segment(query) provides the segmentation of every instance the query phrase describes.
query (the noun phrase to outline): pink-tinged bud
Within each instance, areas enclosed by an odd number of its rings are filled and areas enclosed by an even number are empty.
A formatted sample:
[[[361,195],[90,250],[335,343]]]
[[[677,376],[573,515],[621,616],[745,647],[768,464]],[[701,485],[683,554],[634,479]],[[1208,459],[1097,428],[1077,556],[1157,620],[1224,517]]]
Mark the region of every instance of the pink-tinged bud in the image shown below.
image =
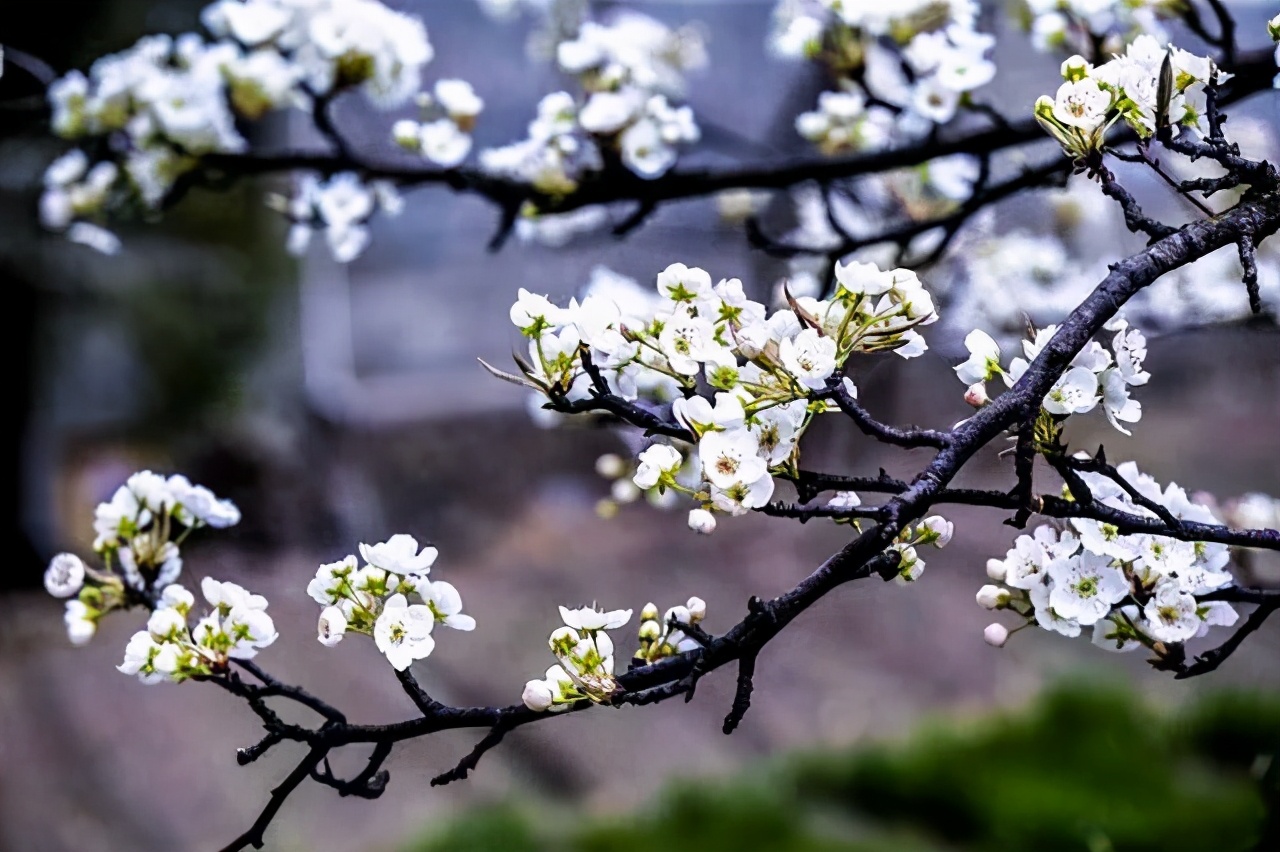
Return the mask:
[[[1009,636],[1009,631],[1002,625],[998,623],[992,623],[985,628],[984,633],[984,639],[986,643],[994,647],[1003,647]]]
[[[966,403],[976,408],[980,408],[988,404],[990,400],[984,383],[978,382],[968,386],[964,398]]]

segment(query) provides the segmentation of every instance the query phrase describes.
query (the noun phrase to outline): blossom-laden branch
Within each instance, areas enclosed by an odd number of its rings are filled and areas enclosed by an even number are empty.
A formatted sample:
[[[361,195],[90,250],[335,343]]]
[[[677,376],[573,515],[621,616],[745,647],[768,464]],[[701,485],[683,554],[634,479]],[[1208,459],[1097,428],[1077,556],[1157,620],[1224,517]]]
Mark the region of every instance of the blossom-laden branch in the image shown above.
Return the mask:
[[[454,728],[486,731],[471,752],[432,783],[462,779],[516,727],[597,706],[645,705],[694,694],[701,678],[736,662],[738,685],[723,727],[732,732],[748,712],[761,653],[801,614],[841,584],[873,576],[908,584],[926,568],[919,550],[948,544],[953,526],[930,510],[950,502],[1009,511],[1019,529],[1034,517],[1066,521],[1019,536],[1004,559],[990,559],[977,603],[1066,636],[1091,628],[1094,642],[1115,651],[1147,649],[1155,666],[1185,678],[1215,670],[1280,607],[1280,592],[1236,586],[1228,570],[1231,546],[1280,549],[1280,504],[1241,503],[1237,514],[1267,523],[1235,530],[1176,485],[1163,487],[1131,465],[1070,453],[1063,436],[1067,420],[1098,409],[1124,434],[1143,414],[1132,390],[1147,384],[1144,335],[1118,316],[1125,303],[1162,276],[1229,245],[1248,257],[1280,228],[1280,179],[1271,164],[1246,159],[1224,137],[1214,89],[1221,77],[1213,62],[1173,56],[1137,39],[1114,69],[1069,60],[1067,88],[1037,118],[1087,167],[1105,153],[1105,124],[1124,120],[1145,142],[1223,165],[1229,180],[1248,187],[1234,208],[1166,230],[1135,223],[1153,239],[1146,249],[1120,261],[1060,324],[1033,331],[1012,359],[983,331],[965,338],[970,357],[955,369],[975,414],[946,431],[907,428],[879,422],[863,407],[854,378],[860,363],[889,353],[912,358],[927,348],[921,330],[939,318],[933,299],[914,271],[854,262],[835,265],[831,298],[787,297],[787,307],[770,314],[735,278],[714,283],[705,271],[673,263],[658,276],[656,293],[599,287],[565,308],[524,290],[509,315],[530,343],[516,375],[489,370],[537,392],[549,410],[567,416],[601,412],[654,438],[622,475],[637,489],[691,498],[690,527],[709,534],[721,518],[753,512],[846,522],[857,535],[795,587],[772,600],[750,599],[743,619],[717,636],[705,629],[706,603],[695,597],[661,615],[653,603],[643,607],[631,664],[622,671],[612,633],[630,622],[632,610],[560,609],[561,625],[547,639],[555,663],[507,707],[451,707],[429,696],[410,669],[433,652],[439,624],[464,633],[476,627],[453,584],[430,578],[438,551],[401,534],[320,568],[306,590],[319,606],[318,641],[330,647],[365,633],[390,663],[418,715],[389,725],[354,725],[333,705],[266,673],[253,659],[277,638],[266,600],[232,583],[202,580],[207,611],[192,624],[196,598],[180,584],[182,544],[191,532],[237,523],[237,507],[182,477],[138,473],[97,509],[94,526],[101,569],[62,553],[48,566],[46,588],[68,601],[66,623],[73,643],[89,641],[101,619],[116,610],[147,609],[146,627],[130,638],[120,670],[147,683],[190,680],[213,684],[246,701],[265,734],[238,754],[242,764],[291,741],[307,748],[251,827],[225,848],[262,847],[266,830],[292,791],[309,778],[346,796],[377,798],[390,780],[384,764],[397,743]],[[869,438],[932,455],[912,480],[827,474],[800,468],[800,443],[816,417],[839,411]],[[979,451],[1013,439],[1013,486],[1005,492],[950,486]],[[405,69],[355,63],[350,50],[314,66],[385,93]],[[334,750],[371,745],[364,768],[350,779],[336,777],[327,759]],[[1186,645],[1215,627],[1236,628],[1228,640],[1188,662]],[[1062,494],[1037,494],[1036,458],[1043,458],[1064,480]],[[1198,139],[1186,95],[1197,84],[1206,90],[1206,134]],[[271,704],[290,701],[319,715],[315,726],[285,722]],[[804,503],[790,507],[770,502],[778,482],[793,484]],[[1104,190],[1128,206],[1118,182],[1094,168]],[[987,642],[1003,646],[1011,632],[998,622],[986,629]],[[284,41],[276,47],[306,57],[315,44]],[[176,62],[197,62],[207,47],[190,44]],[[864,507],[855,489],[886,496],[880,505]],[[293,23],[282,20],[262,39],[280,40]],[[1246,260],[1242,282],[1252,291],[1257,273]],[[147,61],[175,62],[168,44]],[[328,190],[312,200],[313,208],[336,203]],[[217,7],[233,16],[250,5],[226,2]],[[1255,606],[1241,625],[1233,603]],[[113,116],[86,101],[85,116]],[[311,80],[318,101],[333,88]],[[830,490],[836,493],[824,506],[809,505]]]
[[[631,206],[615,233],[628,233],[668,202],[734,190],[786,190],[813,181],[825,186],[895,170],[922,169],[927,199],[903,200],[907,221],[843,240],[844,250],[886,242],[901,245],[935,228],[945,236],[927,257],[935,260],[971,215],[1012,193],[1058,183],[1070,169],[1063,162],[987,187],[992,155],[1039,140],[1035,122],[1005,120],[972,94],[993,79],[992,36],[979,32],[978,5],[970,0],[949,4],[899,3],[888,12],[818,3],[780,5],[773,48],[780,57],[814,59],[835,80],[836,90],[824,93],[817,110],[798,117],[797,129],[827,156],[715,169],[678,169],[678,151],[702,135],[690,109],[680,105],[686,74],[707,60],[695,27],[673,30],[632,10],[616,10],[598,21],[583,15],[583,4],[569,4],[547,34],[557,67],[575,79],[579,92],[555,92],[542,99],[526,140],[480,152],[477,165],[466,165],[484,100],[463,80],[443,79],[423,91],[420,75],[435,53],[420,21],[370,0],[330,0],[302,7],[279,0],[216,0],[201,15],[205,33],[148,37],[126,52],[102,58],[85,74],[73,70],[49,87],[53,131],[79,146],[48,169],[40,216],[46,226],[102,251],[118,251],[120,241],[105,227],[116,214],[154,213],[178,202],[193,185],[221,187],[243,176],[301,173],[292,197],[271,196],[270,203],[292,223],[287,248],[299,254],[320,231],[336,259],[348,262],[370,242],[368,223],[376,214],[395,215],[403,208],[397,189],[433,184],[484,198],[500,210],[492,248],[516,231],[557,239],[604,221],[609,204]],[[356,151],[334,117],[333,104],[358,92],[381,110],[416,102],[420,117],[392,122],[385,137],[420,161]],[[242,129],[269,113],[289,109],[307,111],[329,150],[267,153],[251,149]],[[1131,20],[1123,3],[1096,20],[1076,19],[1062,31],[1098,33],[1091,43],[1119,50],[1118,34],[1167,40],[1155,17]],[[1268,53],[1237,57],[1234,47],[1215,41],[1223,67],[1237,74],[1228,102],[1268,88],[1273,64]],[[1072,43],[1071,37],[1045,39],[1056,14],[1037,19],[1037,46]],[[975,130],[963,117],[981,116],[988,129]],[[960,131],[949,136],[938,129],[954,124]],[[1200,21],[1187,3],[1188,21]]]

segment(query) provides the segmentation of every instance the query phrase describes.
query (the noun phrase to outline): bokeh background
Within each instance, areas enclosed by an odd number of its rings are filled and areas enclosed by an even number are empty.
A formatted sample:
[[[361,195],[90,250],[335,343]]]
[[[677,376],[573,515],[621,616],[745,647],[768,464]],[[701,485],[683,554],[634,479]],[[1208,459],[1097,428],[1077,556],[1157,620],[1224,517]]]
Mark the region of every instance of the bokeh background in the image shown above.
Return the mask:
[[[316,608],[303,591],[316,565],[403,531],[438,545],[437,573],[458,585],[479,626],[472,635],[448,635],[416,670],[432,694],[450,703],[508,704],[549,661],[543,642],[560,603],[668,607],[696,594],[709,601],[708,629],[734,624],[750,596],[785,591],[846,540],[848,529],[752,516],[727,523],[710,539],[689,533],[680,514],[632,504],[607,521],[595,511],[609,484],[593,473],[596,456],[625,449],[610,431],[533,426],[521,391],[486,377],[474,358],[502,364],[518,341],[506,314],[518,286],[568,298],[600,263],[645,282],[675,259],[749,282],[762,297],[786,268],[748,247],[740,227],[720,222],[712,199],[670,205],[624,242],[597,235],[555,249],[514,242],[496,254],[484,251],[497,214],[479,201],[431,188],[413,194],[403,216],[378,223],[369,252],[344,269],[318,251],[298,262],[282,252],[285,225],[263,206],[261,185],[196,193],[163,221],[124,227],[124,253],[107,259],[38,231],[33,213],[42,168],[59,150],[25,109],[0,111],[0,273],[9,358],[3,455],[8,561],[0,576],[0,849],[24,852],[215,850],[249,824],[292,758],[287,749],[241,769],[234,750],[256,740],[255,717],[228,695],[195,685],[144,687],[114,670],[134,623],[124,614],[108,620],[90,647],[73,650],[63,636],[60,605],[38,590],[43,563],[59,549],[89,549],[91,508],[136,468],[181,471],[241,505],[246,521],[226,533],[200,535],[187,550],[187,573],[234,580],[268,596],[281,637],[261,662],[367,722],[401,720],[413,710],[372,643],[352,641],[327,650],[313,640]],[[374,804],[304,785],[286,805],[268,839],[279,850],[726,848],[731,849],[1247,849],[1264,817],[1257,779],[1280,747],[1280,631],[1269,625],[1217,674],[1181,683],[1149,670],[1138,655],[1109,656],[1083,642],[1026,630],[998,652],[980,639],[990,615],[972,603],[987,557],[1004,554],[1015,534],[994,515],[956,509],[957,537],[912,588],[859,584],[838,589],[768,647],[758,670],[754,707],[732,738],[718,732],[732,693],[731,674],[709,677],[693,703],[581,714],[517,731],[466,782],[435,790],[427,782],[471,748],[474,733],[444,734],[396,749],[387,794]],[[1269,320],[1153,339],[1141,428],[1127,440],[1098,423],[1077,428],[1071,440],[1137,461],[1156,476],[1227,497],[1254,490],[1279,494],[1280,336]],[[668,22],[703,21],[712,66],[692,81],[690,98],[707,138],[690,164],[800,153],[790,122],[820,86],[807,70],[764,57],[771,1],[635,3]],[[469,79],[487,101],[476,144],[499,144],[520,136],[538,96],[564,84],[553,70],[525,58],[528,24],[495,25],[464,0],[401,0],[425,18],[437,52],[430,74]],[[67,70],[130,44],[145,32],[191,30],[201,4],[187,0],[49,0],[0,10],[0,39]],[[888,420],[946,427],[966,414],[951,371],[959,337],[941,329],[918,361],[886,358],[859,382],[868,405]],[[814,432],[811,460],[835,471],[909,474],[924,461],[834,428]],[[1013,40],[1000,48],[999,104],[1021,111],[1056,78],[1056,63]],[[378,147],[389,119],[340,105],[361,146]],[[262,143],[307,142],[307,129],[283,121],[262,129]],[[984,456],[967,481],[995,486],[1008,470]],[[1264,95],[1239,112],[1274,123],[1275,99]],[[1019,200],[999,215],[1022,223],[1037,216],[1034,201]],[[1267,4],[1241,4],[1241,21],[1264,21]],[[1111,233],[1107,251],[1139,246],[1128,235]],[[1259,582],[1280,582],[1274,564],[1256,564]]]

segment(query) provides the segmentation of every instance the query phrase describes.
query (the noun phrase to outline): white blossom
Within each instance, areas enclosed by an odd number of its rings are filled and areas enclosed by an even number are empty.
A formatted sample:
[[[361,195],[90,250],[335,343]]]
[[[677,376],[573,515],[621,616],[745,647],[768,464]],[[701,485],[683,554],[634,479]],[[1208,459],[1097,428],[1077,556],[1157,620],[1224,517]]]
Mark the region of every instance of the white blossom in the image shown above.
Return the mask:
[[[424,605],[409,605],[404,595],[396,594],[388,599],[373,628],[373,635],[378,648],[397,671],[404,671],[416,660],[425,658],[433,651],[435,642],[430,634],[436,619],[430,608]]]
[[[394,574],[405,575],[424,575],[428,574],[438,555],[437,547],[425,546],[420,549],[416,539],[408,534],[396,534],[385,542],[372,545],[361,543],[359,547],[360,554],[369,565]]]

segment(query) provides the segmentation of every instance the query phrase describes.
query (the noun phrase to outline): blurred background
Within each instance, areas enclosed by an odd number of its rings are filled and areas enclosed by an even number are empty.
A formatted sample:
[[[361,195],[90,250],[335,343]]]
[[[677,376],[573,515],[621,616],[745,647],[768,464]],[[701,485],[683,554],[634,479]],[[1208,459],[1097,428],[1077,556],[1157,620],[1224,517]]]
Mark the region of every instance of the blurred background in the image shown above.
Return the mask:
[[[137,468],[183,472],[241,505],[245,522],[185,547],[188,577],[231,579],[267,596],[282,638],[260,660],[272,672],[338,704],[357,722],[397,721],[414,711],[371,642],[325,649],[313,640],[316,607],[303,591],[316,566],[401,531],[439,546],[438,576],[457,584],[479,626],[473,635],[447,635],[416,672],[432,694],[449,703],[509,704],[550,661],[542,643],[560,603],[669,607],[695,594],[707,600],[712,633],[739,620],[749,596],[784,592],[848,539],[847,528],[758,517],[738,518],[707,539],[687,531],[681,514],[632,504],[607,521],[595,509],[610,486],[593,472],[597,456],[626,449],[608,430],[536,428],[521,391],[485,376],[475,357],[502,365],[519,341],[506,316],[518,286],[567,299],[600,264],[646,283],[673,260],[746,281],[763,298],[787,267],[749,248],[740,226],[720,221],[713,198],[672,204],[623,242],[599,234],[555,248],[517,242],[487,254],[497,214],[482,202],[432,187],[412,194],[402,217],[377,222],[371,249],[349,268],[334,265],[320,247],[298,262],[282,251],[286,225],[262,205],[262,185],[195,193],[161,222],[122,227],[125,251],[108,259],[39,231],[34,213],[41,171],[61,149],[24,110],[0,111],[0,282],[11,362],[3,468],[10,555],[0,586],[0,849],[22,852],[215,850],[248,826],[293,758],[285,748],[248,768],[236,767],[235,750],[256,740],[255,717],[229,695],[196,685],[145,687],[114,670],[134,625],[125,614],[108,620],[88,648],[68,646],[59,605],[38,588],[45,561],[58,550],[90,550],[92,508]],[[972,603],[987,557],[1003,555],[1015,534],[995,515],[956,509],[957,537],[913,587],[856,584],[834,592],[771,645],[760,661],[754,707],[732,738],[718,732],[732,695],[731,675],[710,677],[693,703],[583,714],[516,732],[466,782],[432,790],[427,782],[472,747],[474,733],[444,734],[396,749],[387,794],[374,804],[304,785],[287,804],[268,838],[279,850],[651,849],[661,844],[719,849],[1244,850],[1257,841],[1267,803],[1257,782],[1280,745],[1280,630],[1268,625],[1216,674],[1182,683],[1150,671],[1139,655],[1105,655],[1087,643],[1027,630],[997,652],[980,638],[990,615]],[[1098,418],[1069,437],[1198,491],[1279,493],[1280,335],[1268,320],[1154,338],[1141,427],[1125,440]],[[791,122],[821,86],[808,69],[765,57],[772,1],[633,3],[669,23],[703,22],[711,61],[689,92],[706,137],[690,164],[803,153]],[[552,68],[525,59],[526,23],[496,24],[463,0],[387,2],[423,14],[437,52],[430,75],[467,78],[486,100],[477,146],[519,138],[539,96],[565,84]],[[50,0],[0,12],[0,39],[67,71],[148,34],[192,30],[202,3],[189,0]],[[944,428],[967,414],[951,369],[963,332],[939,328],[925,358],[884,358],[859,381],[866,404],[885,419]],[[925,460],[832,428],[814,431],[806,462],[835,472],[912,474]],[[1018,115],[1056,79],[1057,63],[1013,37],[997,48],[999,104]],[[352,101],[338,105],[360,148],[378,148],[391,120]],[[965,483],[995,486],[1008,474],[1002,462],[984,456]],[[1237,110],[1275,131],[1276,99],[1265,95]],[[263,128],[260,142],[307,141],[307,130],[282,122]],[[1036,220],[1036,200],[1018,199],[995,222]],[[1242,3],[1239,17],[1257,30],[1273,8]],[[1141,242],[1109,232],[1114,257]],[[1257,581],[1280,583],[1274,564],[1257,563]]]

